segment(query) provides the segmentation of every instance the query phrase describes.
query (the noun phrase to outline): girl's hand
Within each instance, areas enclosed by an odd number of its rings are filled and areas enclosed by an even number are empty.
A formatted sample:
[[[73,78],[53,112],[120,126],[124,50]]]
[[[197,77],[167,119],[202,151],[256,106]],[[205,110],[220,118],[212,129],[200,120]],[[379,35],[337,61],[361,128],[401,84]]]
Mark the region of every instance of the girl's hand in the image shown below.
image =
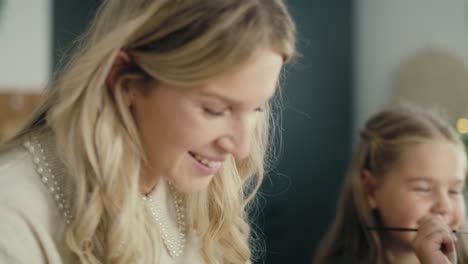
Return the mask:
[[[456,238],[451,229],[445,222],[442,217],[439,215],[437,216],[426,217],[421,220],[416,237],[413,242],[413,248],[417,256],[422,264],[455,264],[457,260],[455,244]]]

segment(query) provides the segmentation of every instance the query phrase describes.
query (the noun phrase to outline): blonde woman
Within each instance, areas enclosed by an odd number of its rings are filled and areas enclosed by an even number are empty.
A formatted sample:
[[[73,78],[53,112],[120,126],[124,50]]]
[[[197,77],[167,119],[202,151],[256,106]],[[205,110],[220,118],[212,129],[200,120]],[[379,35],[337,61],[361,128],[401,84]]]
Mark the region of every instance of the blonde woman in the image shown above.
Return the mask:
[[[250,263],[254,252],[251,248],[250,231],[245,210],[262,181],[269,142],[269,101],[275,93],[282,66],[294,55],[295,27],[282,0],[104,0],[88,32],[81,38],[79,48],[61,74],[51,85],[43,104],[23,130],[3,145],[0,160],[0,263]]]
[[[418,109],[399,108],[381,111],[370,118],[361,132],[361,137],[344,183],[335,219],[318,248],[314,263],[319,264],[348,263],[371,264],[415,264],[468,263],[466,243],[463,236],[453,234],[453,230],[465,229],[465,205],[463,193],[467,168],[467,159],[464,147],[459,135],[442,119],[435,114]]]

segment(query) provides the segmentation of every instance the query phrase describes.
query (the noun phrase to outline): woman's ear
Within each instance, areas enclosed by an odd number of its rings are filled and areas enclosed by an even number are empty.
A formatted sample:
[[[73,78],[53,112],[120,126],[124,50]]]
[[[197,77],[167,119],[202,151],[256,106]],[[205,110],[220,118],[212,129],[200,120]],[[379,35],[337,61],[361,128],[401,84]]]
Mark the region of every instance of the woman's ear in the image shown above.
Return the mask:
[[[363,170],[361,174],[361,178],[362,188],[364,195],[369,207],[372,209],[376,209],[377,207],[377,203],[375,197],[375,192],[377,188],[378,183],[378,179],[376,177],[371,171],[367,170]]]
[[[120,76],[124,73],[126,69],[128,69],[131,63],[131,60],[129,55],[126,51],[120,50],[117,54],[115,58],[113,63],[106,80],[106,84],[111,91],[115,86]]]
[[[129,55],[126,51],[120,50],[117,54],[112,65],[108,75],[106,79],[106,84],[111,93],[116,93],[115,88],[118,81],[122,74],[130,67],[131,67],[131,59]],[[127,89],[128,104],[130,105],[131,99],[130,93]]]

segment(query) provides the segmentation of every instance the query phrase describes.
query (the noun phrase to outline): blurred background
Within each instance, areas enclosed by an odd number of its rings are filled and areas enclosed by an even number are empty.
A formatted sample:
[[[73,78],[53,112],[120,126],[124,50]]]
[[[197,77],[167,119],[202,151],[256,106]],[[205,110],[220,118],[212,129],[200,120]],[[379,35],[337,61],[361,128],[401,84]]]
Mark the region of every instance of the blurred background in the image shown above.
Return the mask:
[[[293,65],[289,66],[284,88],[283,140],[279,162],[264,182],[258,199],[261,212],[255,215],[254,227],[266,241],[266,251],[256,263],[310,263],[313,251],[331,220],[342,180],[358,129],[373,112],[402,100],[426,106],[438,106],[446,111],[451,122],[463,133],[468,133],[468,30],[468,1],[464,0],[398,0],[386,1],[364,0],[288,0],[288,4],[297,24],[299,34],[298,47],[302,57]],[[4,138],[15,130],[36,105],[42,93],[61,63],[66,60],[74,41],[87,26],[100,0],[0,0],[0,138]]]

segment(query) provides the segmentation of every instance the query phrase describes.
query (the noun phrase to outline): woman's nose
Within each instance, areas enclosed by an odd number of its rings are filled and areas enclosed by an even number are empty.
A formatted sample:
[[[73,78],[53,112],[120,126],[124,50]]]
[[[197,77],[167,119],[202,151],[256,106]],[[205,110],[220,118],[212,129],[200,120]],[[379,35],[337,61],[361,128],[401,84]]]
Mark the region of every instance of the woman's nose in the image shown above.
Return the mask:
[[[254,124],[254,120],[251,120],[251,118],[245,118],[238,121],[230,127],[228,132],[224,136],[219,139],[219,144],[223,150],[233,155],[237,159],[243,159],[247,157],[250,152],[251,139],[253,135]]]

